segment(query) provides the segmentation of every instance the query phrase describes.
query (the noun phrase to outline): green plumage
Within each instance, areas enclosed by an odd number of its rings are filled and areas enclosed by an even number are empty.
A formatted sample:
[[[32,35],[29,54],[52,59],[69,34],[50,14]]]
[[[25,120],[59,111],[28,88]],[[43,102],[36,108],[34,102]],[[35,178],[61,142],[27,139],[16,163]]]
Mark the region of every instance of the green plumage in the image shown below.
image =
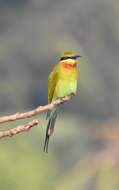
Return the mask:
[[[64,55],[64,57],[62,57],[56,66],[55,66],[48,79],[48,103],[50,103],[55,100],[70,94],[73,93],[75,94],[77,89],[77,74],[78,76],[77,69],[77,58],[79,58],[79,56],[77,56],[70,52],[65,52]],[[54,127],[56,120],[58,112],[58,107],[57,107],[47,113],[48,122],[46,132],[46,136],[44,146],[44,152],[48,152],[49,137],[51,136],[54,130]]]

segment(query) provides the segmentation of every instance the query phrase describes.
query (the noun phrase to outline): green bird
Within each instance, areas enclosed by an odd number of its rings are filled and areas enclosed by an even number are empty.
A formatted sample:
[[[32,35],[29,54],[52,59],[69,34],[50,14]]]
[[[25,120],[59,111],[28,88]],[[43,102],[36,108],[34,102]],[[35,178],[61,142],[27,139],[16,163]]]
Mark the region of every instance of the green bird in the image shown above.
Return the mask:
[[[78,58],[82,57],[72,52],[64,52],[62,56],[59,61],[50,74],[48,80],[48,103],[50,103],[58,99],[71,94],[76,94],[77,89],[77,85],[78,71],[77,66]],[[53,133],[56,120],[59,108],[59,106],[55,108],[47,113],[48,122],[46,132],[46,134],[44,146],[44,152],[48,152],[49,138],[52,134]]]

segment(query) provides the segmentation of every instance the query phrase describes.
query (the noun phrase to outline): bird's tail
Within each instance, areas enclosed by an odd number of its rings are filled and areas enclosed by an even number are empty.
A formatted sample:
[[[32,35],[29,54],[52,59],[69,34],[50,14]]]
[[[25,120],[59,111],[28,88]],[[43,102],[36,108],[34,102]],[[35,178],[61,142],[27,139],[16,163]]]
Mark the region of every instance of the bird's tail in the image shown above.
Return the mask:
[[[58,108],[54,108],[54,109],[48,112],[47,114],[47,118],[49,118],[46,131],[46,136],[45,138],[44,149],[43,148],[44,152],[48,153],[48,151],[49,139],[52,134],[53,133],[56,120],[58,112]]]

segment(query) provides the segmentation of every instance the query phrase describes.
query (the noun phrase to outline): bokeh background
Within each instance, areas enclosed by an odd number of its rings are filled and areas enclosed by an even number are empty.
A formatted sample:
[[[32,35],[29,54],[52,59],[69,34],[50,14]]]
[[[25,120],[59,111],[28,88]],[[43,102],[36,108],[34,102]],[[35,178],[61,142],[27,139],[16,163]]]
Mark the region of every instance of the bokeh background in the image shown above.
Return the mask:
[[[39,105],[43,105],[47,104],[47,78],[54,65],[58,60],[62,51],[66,50],[70,51],[74,51],[82,55],[83,57],[79,66],[80,71],[80,76],[77,96],[63,106],[56,124],[55,133],[50,142],[50,149],[48,154],[44,154],[42,150],[44,140],[46,124],[46,117],[44,113],[34,118],[40,119],[40,124],[28,133],[21,134],[11,138],[5,138],[0,141],[0,189],[9,190],[81,190],[115,190],[119,189],[119,121],[119,44],[119,1],[117,0],[59,0],[0,0],[0,102],[0,114],[3,115],[26,111],[34,108]],[[1,130],[14,127],[27,121],[22,120],[1,125]]]

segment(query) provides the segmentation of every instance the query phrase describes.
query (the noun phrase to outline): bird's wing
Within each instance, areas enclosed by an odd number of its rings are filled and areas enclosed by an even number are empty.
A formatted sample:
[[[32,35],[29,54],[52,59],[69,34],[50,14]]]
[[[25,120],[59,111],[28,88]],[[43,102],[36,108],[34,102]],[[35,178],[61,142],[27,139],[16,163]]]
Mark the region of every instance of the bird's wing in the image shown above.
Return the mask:
[[[59,71],[58,65],[56,65],[53,70],[50,74],[48,80],[48,102],[50,103],[52,101],[55,89],[58,79],[58,69]]]

